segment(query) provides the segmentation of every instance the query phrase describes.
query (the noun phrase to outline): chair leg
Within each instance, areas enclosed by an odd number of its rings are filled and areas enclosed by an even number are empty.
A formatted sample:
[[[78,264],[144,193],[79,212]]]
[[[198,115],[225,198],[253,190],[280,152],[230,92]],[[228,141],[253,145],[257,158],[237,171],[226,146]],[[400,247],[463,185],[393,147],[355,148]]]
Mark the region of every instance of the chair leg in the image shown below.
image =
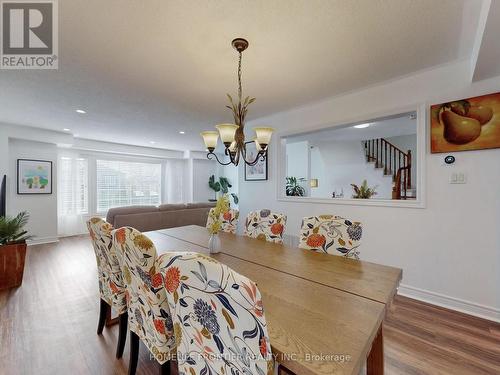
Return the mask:
[[[123,354],[127,334],[128,318],[128,313],[126,312],[122,313],[119,317],[119,330],[118,341],[117,345],[116,358],[121,358]]]
[[[278,363],[278,375],[296,375],[292,371],[282,365],[279,365]]]
[[[98,325],[97,332],[98,335],[101,335],[105,324],[106,322],[106,318],[108,314],[108,309],[109,311],[110,307],[103,299],[100,299],[100,308]]]
[[[171,368],[170,366],[171,362],[169,361],[161,365],[160,370],[160,375],[170,375],[171,373]]]
[[[139,347],[139,339],[138,335],[131,331],[130,332],[130,357],[129,364],[128,375],[135,375],[138,361]]]

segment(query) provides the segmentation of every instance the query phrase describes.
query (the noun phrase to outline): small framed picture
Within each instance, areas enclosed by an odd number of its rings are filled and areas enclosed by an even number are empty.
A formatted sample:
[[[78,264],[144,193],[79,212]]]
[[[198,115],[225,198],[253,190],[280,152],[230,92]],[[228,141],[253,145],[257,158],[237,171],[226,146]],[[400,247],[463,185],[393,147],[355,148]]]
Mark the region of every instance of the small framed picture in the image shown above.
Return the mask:
[[[245,181],[264,181],[268,179],[268,162],[267,157],[262,161],[260,156],[258,161],[255,165],[251,166],[245,164]],[[258,153],[254,142],[246,144],[246,154],[247,160],[252,161],[255,159]]]
[[[52,194],[52,161],[24,159],[17,159],[17,194]]]

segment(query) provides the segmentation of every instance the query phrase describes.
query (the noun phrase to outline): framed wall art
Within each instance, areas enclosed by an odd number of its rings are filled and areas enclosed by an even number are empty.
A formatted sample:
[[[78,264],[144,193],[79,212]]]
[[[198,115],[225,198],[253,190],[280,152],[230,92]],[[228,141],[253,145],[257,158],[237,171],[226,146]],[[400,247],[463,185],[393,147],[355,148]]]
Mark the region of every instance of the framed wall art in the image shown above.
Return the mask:
[[[433,105],[431,107],[431,153],[437,153],[463,151],[496,148],[500,148],[500,93],[496,93],[459,100]]]
[[[259,158],[259,161],[255,165],[251,166],[245,164],[245,181],[264,181],[268,179],[268,155],[265,159]],[[246,150],[247,160],[254,160],[258,152],[254,142],[246,144]]]
[[[17,159],[17,194],[52,194],[52,161],[24,159]]]

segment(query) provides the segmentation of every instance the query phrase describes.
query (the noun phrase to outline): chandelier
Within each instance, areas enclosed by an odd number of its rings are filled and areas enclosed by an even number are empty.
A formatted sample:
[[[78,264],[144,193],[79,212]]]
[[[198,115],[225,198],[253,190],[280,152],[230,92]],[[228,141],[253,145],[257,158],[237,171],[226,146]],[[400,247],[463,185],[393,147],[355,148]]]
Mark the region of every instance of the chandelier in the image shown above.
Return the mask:
[[[218,131],[205,131],[200,133],[208,150],[207,158],[211,160],[215,158],[220,165],[226,165],[233,164],[237,166],[241,160],[246,164],[250,166],[255,165],[259,160],[265,161],[267,157],[268,146],[274,129],[267,127],[260,127],[254,128],[256,136],[254,140],[245,142],[244,127],[248,106],[256,100],[248,96],[243,99],[241,78],[242,72],[241,68],[242,58],[242,52],[246,50],[249,44],[247,40],[240,38],[236,38],[231,43],[233,47],[239,53],[238,68],[238,102],[235,103],[231,95],[227,94],[230,104],[225,106],[232,111],[234,123],[219,124],[215,126]],[[225,147],[224,153],[226,157],[226,161],[220,160],[214,152],[216,148],[219,136]],[[247,160],[247,144],[254,143],[257,151],[256,156],[251,160]],[[252,153],[248,156],[252,157]]]

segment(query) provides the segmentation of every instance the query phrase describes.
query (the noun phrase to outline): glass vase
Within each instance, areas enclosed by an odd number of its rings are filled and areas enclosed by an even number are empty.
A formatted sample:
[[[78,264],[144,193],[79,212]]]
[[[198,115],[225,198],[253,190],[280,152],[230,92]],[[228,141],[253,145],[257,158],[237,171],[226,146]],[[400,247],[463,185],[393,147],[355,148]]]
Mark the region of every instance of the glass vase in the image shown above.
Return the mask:
[[[217,233],[210,235],[208,245],[210,255],[211,254],[216,254],[220,252],[221,250],[221,244],[219,236],[219,234]]]

